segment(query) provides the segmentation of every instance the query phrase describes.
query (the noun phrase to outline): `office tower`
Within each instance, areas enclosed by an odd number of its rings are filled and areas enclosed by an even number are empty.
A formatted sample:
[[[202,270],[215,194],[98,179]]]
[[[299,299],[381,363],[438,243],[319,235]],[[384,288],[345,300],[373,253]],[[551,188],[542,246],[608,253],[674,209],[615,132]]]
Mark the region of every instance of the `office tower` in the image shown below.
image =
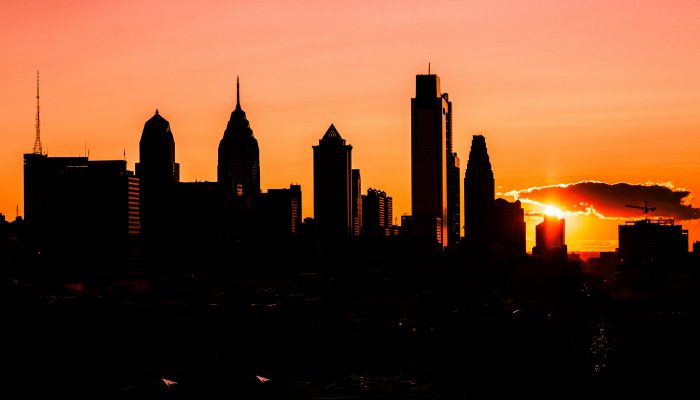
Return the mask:
[[[391,197],[387,196],[385,192],[377,189],[369,188],[366,195],[362,195],[362,205],[363,209],[362,214],[363,218],[362,231],[363,236],[370,237],[378,237],[391,236],[392,230],[393,206]]]
[[[447,210],[448,206],[447,157],[447,128],[449,101],[440,92],[440,79],[435,74],[416,75],[416,97],[411,99],[411,158],[413,233],[420,240],[426,239],[443,247],[448,245],[448,221]]]
[[[566,259],[567,253],[567,247],[565,243],[565,222],[564,218],[559,218],[555,216],[544,215],[544,221],[536,225],[536,244],[532,250],[532,254],[536,256],[543,256]]]
[[[524,219],[524,211],[519,200],[512,202],[499,198],[494,201],[493,208],[493,242],[497,250],[507,255],[522,256],[526,255],[526,227]]]
[[[260,178],[259,147],[245,113],[240,106],[240,86],[237,78],[237,101],[235,110],[232,112],[218,150],[218,161],[217,180],[224,187],[224,191],[242,205],[249,207],[254,199],[260,192]]]
[[[461,205],[460,180],[460,161],[456,152],[448,154],[447,161],[448,203],[447,207],[448,223],[448,241],[451,247],[459,243],[461,239],[461,228],[460,213]]]
[[[138,245],[139,225],[139,180],[126,167],[126,161],[89,161],[87,157],[50,157],[40,154],[24,154],[25,214],[31,245],[38,257],[38,264],[55,268],[55,273],[68,280],[102,280],[126,273],[128,268],[137,266],[139,259]]]
[[[262,195],[258,210],[259,216],[258,220],[262,222],[260,228],[262,228],[265,239],[271,237],[277,239],[300,235],[302,232],[302,212],[301,208],[302,204],[302,199],[301,186],[292,184],[289,188],[277,189],[270,189]]]
[[[452,246],[457,245],[461,239],[461,231],[460,210],[461,206],[460,179],[460,161],[457,153],[453,151],[453,134],[452,111],[452,105],[446,92],[441,95],[447,102],[448,107],[446,115],[446,137],[447,165],[447,221],[448,243]]]
[[[672,264],[688,254],[688,231],[683,229],[681,225],[676,225],[673,219],[652,219],[646,218],[638,221],[630,221],[618,226],[619,252],[620,263],[624,266],[640,266],[652,264]]]
[[[347,145],[332,123],[324,135],[319,141],[319,145],[313,146],[314,164],[314,215],[317,235],[325,245],[333,246],[347,240],[351,232],[352,223],[351,196],[352,192],[351,183],[351,156],[352,146]]]
[[[162,240],[165,232],[169,229],[167,225],[171,215],[170,200],[174,183],[179,182],[179,164],[175,162],[175,143],[169,122],[160,115],[157,109],[154,115],[145,123],[139,145],[139,161],[136,165],[136,175],[139,179],[140,187],[141,234],[145,242]]]
[[[359,236],[361,232],[362,221],[362,201],[361,188],[360,169],[352,169],[351,198],[352,220],[352,236]]]
[[[480,135],[473,135],[467,167],[465,173],[464,183],[465,239],[471,245],[491,246],[493,233],[491,227],[493,223],[492,209],[495,196],[495,184],[484,136]]]

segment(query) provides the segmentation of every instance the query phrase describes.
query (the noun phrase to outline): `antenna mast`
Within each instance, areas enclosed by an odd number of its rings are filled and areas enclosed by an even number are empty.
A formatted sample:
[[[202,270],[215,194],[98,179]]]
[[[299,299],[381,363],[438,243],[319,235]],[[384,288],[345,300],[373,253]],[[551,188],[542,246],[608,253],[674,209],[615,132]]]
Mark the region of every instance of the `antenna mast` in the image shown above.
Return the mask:
[[[40,107],[39,98],[40,100],[39,91],[39,71],[37,71],[37,93],[36,97],[37,101],[36,120],[36,134],[35,141],[33,149],[33,153],[41,155],[42,153],[42,147],[40,139]]]

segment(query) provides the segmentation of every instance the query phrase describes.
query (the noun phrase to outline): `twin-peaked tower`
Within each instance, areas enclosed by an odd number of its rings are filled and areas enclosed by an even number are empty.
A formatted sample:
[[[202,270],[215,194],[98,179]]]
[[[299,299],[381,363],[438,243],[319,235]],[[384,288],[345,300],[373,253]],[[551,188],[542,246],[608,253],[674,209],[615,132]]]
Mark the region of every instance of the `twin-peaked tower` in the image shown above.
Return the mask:
[[[225,192],[249,206],[253,200],[260,192],[260,178],[259,147],[245,114],[240,105],[240,85],[237,77],[237,101],[235,110],[232,112],[225,131],[218,148],[218,159],[217,180],[222,185]]]

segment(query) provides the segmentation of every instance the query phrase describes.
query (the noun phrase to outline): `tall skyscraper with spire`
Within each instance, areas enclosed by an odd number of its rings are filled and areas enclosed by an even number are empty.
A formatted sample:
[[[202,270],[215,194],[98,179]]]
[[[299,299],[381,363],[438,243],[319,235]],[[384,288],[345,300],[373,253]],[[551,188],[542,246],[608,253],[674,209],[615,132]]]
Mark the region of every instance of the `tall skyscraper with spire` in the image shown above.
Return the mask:
[[[440,79],[436,74],[416,75],[416,97],[411,99],[411,157],[413,233],[417,238],[430,240],[444,247],[448,244],[448,190],[447,169],[448,144],[447,131],[448,113],[450,108],[447,96],[440,93]]]
[[[313,146],[314,164],[314,216],[319,237],[325,246],[334,246],[348,239],[352,231],[352,220],[353,216],[352,209],[352,161],[351,156],[352,146],[347,144],[332,123],[317,146]]]
[[[217,180],[223,186],[223,190],[229,195],[249,206],[254,198],[260,193],[260,178],[259,147],[245,113],[240,106],[240,85],[237,77],[237,101],[235,110],[232,112],[225,131],[218,148],[218,159]]]
[[[495,196],[495,183],[484,136],[480,135],[474,135],[472,141],[464,182],[465,237],[468,243],[480,245],[490,245],[492,241],[492,231],[493,217],[492,213]]]

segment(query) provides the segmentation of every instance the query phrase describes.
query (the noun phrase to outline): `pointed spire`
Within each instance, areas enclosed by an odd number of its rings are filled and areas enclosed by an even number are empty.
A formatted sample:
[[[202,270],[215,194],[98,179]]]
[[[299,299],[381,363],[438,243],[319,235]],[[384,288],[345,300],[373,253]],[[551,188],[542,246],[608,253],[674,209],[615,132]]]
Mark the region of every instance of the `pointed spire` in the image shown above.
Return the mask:
[[[155,114],[155,115],[159,115],[159,112],[157,108],[156,107]]]
[[[237,101],[236,108],[239,108],[240,110],[240,89],[239,78],[237,75],[237,90],[236,97]]]

